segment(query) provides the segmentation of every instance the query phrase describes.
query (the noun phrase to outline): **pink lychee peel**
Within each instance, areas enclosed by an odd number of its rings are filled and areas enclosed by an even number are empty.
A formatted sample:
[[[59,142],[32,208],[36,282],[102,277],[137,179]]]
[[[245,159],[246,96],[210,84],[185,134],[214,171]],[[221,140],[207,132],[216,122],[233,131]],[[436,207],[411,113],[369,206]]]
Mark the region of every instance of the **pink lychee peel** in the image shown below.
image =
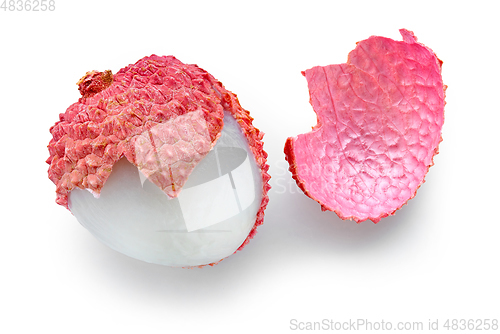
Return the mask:
[[[347,63],[322,67],[318,66],[303,72],[308,82],[311,103],[319,121],[312,132],[287,139],[284,150],[292,175],[300,189],[308,196],[321,204],[322,210],[334,211],[341,219],[352,219],[359,222],[369,219],[376,223],[382,218],[393,214],[415,196],[417,190],[424,181],[426,173],[433,164],[433,157],[438,151],[444,119],[445,91],[441,75],[441,62],[431,49],[418,42],[413,32],[401,28],[402,42],[375,36],[359,42],[354,50],[350,52]]]

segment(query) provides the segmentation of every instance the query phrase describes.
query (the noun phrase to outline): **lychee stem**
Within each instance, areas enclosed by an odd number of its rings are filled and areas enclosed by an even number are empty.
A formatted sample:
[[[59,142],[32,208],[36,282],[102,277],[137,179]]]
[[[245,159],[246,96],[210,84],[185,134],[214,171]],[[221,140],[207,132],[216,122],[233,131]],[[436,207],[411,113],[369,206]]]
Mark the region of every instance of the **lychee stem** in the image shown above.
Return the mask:
[[[111,70],[107,70],[103,72],[93,71],[87,72],[77,83],[80,92],[83,98],[91,97],[92,96],[107,88],[112,84],[113,80],[113,75]]]

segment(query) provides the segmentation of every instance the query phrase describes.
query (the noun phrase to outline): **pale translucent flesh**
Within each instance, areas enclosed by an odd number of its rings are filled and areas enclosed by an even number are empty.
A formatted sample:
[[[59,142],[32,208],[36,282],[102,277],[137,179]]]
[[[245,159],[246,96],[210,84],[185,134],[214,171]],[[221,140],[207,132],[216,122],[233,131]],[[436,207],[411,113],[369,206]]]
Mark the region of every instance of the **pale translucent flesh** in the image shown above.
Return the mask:
[[[116,163],[98,198],[96,198],[88,191],[76,189],[70,193],[69,202],[70,209],[79,222],[104,244],[128,256],[147,262],[171,266],[197,266],[216,262],[234,253],[247,237],[255,222],[262,198],[262,178],[254,157],[249,148],[248,143],[235,119],[225,111],[224,125],[221,135],[214,147],[192,172],[178,197],[171,199],[160,189],[141,174],[138,169],[124,158]]]

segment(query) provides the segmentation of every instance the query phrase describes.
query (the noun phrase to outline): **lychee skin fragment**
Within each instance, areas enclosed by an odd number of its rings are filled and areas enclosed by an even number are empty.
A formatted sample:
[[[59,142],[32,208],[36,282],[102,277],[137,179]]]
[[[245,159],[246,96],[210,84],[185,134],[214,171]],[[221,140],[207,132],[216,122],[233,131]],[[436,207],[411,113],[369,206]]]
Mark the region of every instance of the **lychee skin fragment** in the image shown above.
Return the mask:
[[[415,195],[433,161],[433,157],[438,151],[444,119],[445,91],[441,75],[441,62],[431,50],[419,42],[411,31],[400,29],[404,41],[395,41],[387,38],[374,36],[358,43],[355,49],[350,52],[347,63],[338,65],[318,66],[303,72],[308,82],[311,103],[319,121],[311,132],[287,139],[284,151],[294,179],[305,194],[320,203],[323,210],[335,211],[341,219],[352,219],[359,222],[369,219],[376,223],[382,218],[391,215]]]
[[[249,112],[241,107],[236,95],[225,89],[223,85],[207,72],[195,65],[184,64],[172,56],[161,56],[152,55],[122,69],[113,75],[110,71],[100,72],[90,71],[77,83],[82,97],[59,116],[59,120],[50,130],[53,137],[48,146],[50,155],[46,162],[50,165],[48,175],[56,186],[56,203],[68,208],[68,195],[74,188],[87,189],[97,197],[111,173],[115,163],[124,157],[136,167],[171,198],[176,197],[193,169],[214,146],[220,135],[223,125],[224,111],[229,112],[238,123],[248,143],[262,174],[262,202],[253,228],[239,249],[243,248],[254,235],[257,227],[263,223],[264,211],[268,203],[269,175],[262,140],[264,134],[254,127]],[[168,164],[174,154],[181,163]],[[154,146],[154,153],[149,146]]]

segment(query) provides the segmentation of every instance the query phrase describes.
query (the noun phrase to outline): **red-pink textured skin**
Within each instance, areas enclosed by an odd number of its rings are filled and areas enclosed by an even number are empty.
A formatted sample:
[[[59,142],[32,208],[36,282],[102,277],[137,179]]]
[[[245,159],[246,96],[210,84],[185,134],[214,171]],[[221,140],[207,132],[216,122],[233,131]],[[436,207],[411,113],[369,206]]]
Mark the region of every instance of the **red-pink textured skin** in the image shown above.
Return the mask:
[[[241,107],[236,95],[225,89],[223,85],[207,72],[195,65],[184,64],[174,57],[152,55],[122,69],[115,74],[110,85],[98,81],[107,76],[90,72],[78,82],[83,96],[59,116],[59,120],[50,130],[53,137],[48,146],[50,156],[46,161],[50,166],[47,174],[56,186],[56,203],[68,208],[68,194],[75,188],[87,189],[98,195],[112,170],[114,163],[123,157],[139,168],[160,159],[163,151],[165,157],[171,153],[186,157],[177,168],[177,173],[163,170],[149,178],[171,197],[176,196],[196,163],[204,157],[219,137],[223,126],[224,110],[229,111],[239,124],[261,171],[263,182],[263,193],[261,206],[257,214],[256,222],[248,237],[238,250],[242,249],[255,234],[257,226],[263,224],[264,212],[268,202],[269,179],[267,159],[262,140],[264,134],[252,125],[253,120],[248,111]],[[155,157],[140,153],[136,142],[140,136],[148,136],[152,143],[170,144],[181,143],[185,145],[172,151],[173,146],[163,150],[158,146],[159,155]],[[190,120],[194,132],[183,134],[178,126],[174,134],[166,135],[158,132],[165,124],[176,121],[178,117]],[[88,80],[98,80],[93,86]],[[84,89],[94,86],[90,93]],[[103,87],[101,91],[95,92],[96,87]],[[186,136],[196,134],[191,139]]]
[[[285,154],[294,179],[305,194],[320,203],[323,210],[335,211],[341,219],[352,219],[359,222],[369,219],[376,223],[382,218],[393,214],[410,199],[414,197],[438,151],[444,119],[445,91],[441,75],[441,62],[430,49],[419,43],[412,32],[401,28],[402,42],[375,36],[357,43],[356,47],[349,55],[347,63],[313,68],[304,72],[310,92],[310,101],[318,117],[318,122],[311,132],[286,139]]]
[[[177,197],[188,177],[194,168],[208,153],[212,147],[212,143],[204,117],[204,112],[200,109],[183,115],[180,115],[161,124],[156,125],[146,132],[131,138],[131,143],[135,150],[135,162],[140,171],[171,198]]]

